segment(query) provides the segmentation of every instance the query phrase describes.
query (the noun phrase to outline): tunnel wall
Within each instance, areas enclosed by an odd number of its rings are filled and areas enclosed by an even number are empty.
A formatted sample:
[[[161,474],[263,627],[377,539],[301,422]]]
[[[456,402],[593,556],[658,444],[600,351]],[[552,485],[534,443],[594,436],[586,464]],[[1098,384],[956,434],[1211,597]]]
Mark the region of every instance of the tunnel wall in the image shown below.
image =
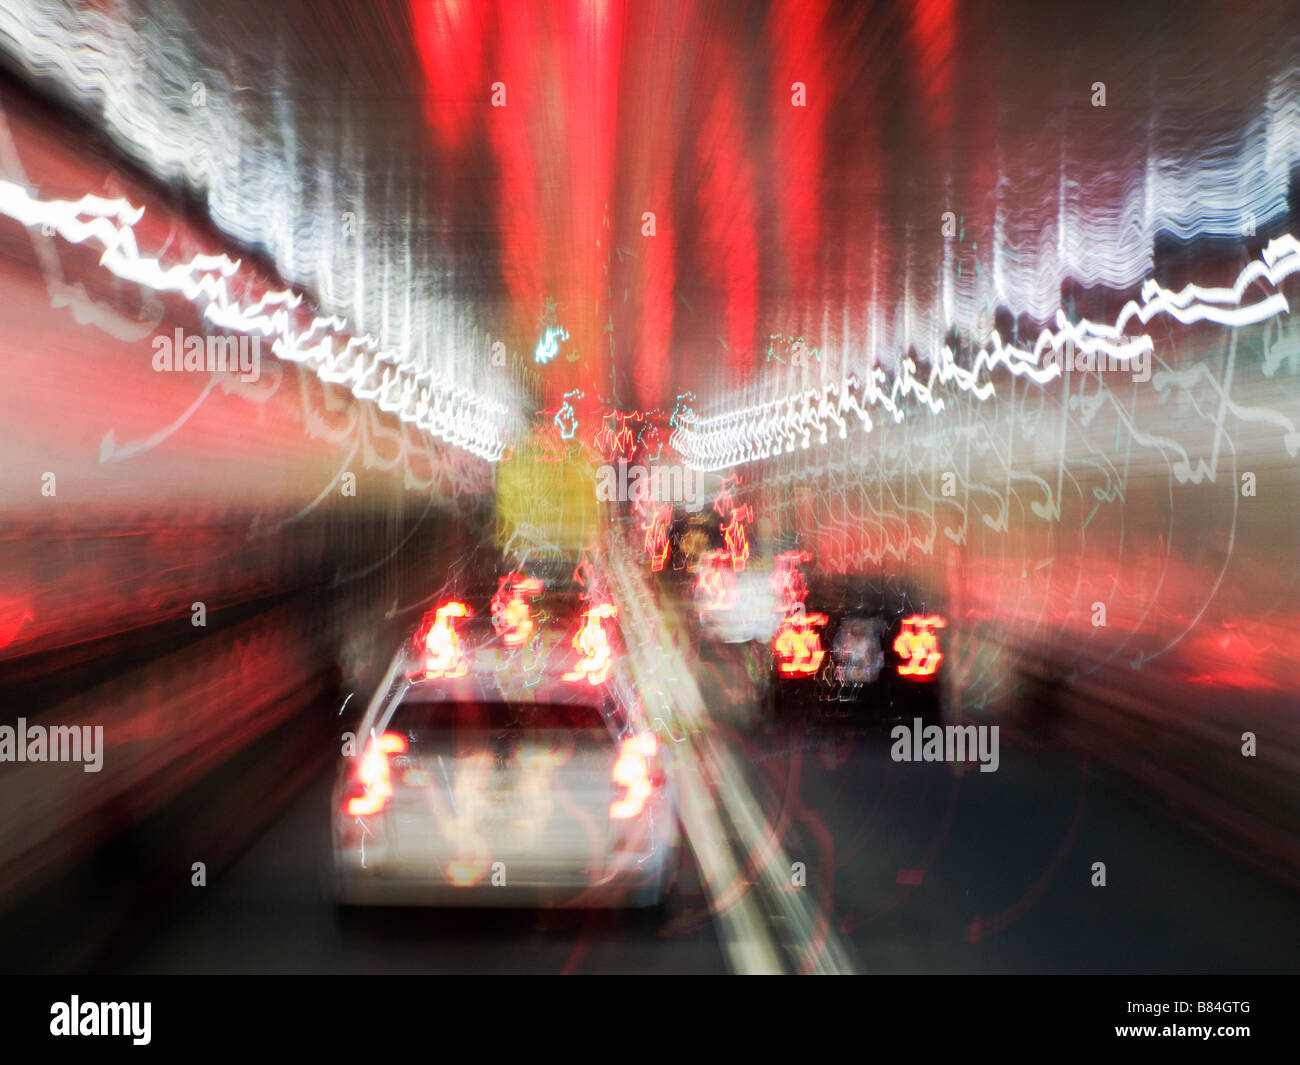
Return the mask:
[[[1300,327],[1285,315],[1232,329],[1203,322],[1161,339],[1150,381],[1136,382],[1129,373],[1075,373],[1041,386],[1003,371],[989,377],[995,392],[985,400],[947,389],[939,413],[913,403],[899,422],[876,411],[872,431],[862,432],[851,415],[847,439],[800,447],[747,471],[757,488],[756,512],[784,543],[803,546],[826,571],[899,576],[931,595],[948,616],[947,651],[956,714],[1071,742],[1123,771],[1185,812],[1197,825],[1280,876],[1300,875],[1300,851],[1287,826],[1300,754],[1300,728],[1294,700],[1300,543],[1293,517],[1300,481],[1297,455],[1300,394],[1296,382]],[[1245,756],[1249,732],[1257,753]]]
[[[0,725],[102,727],[102,767],[32,762],[0,766],[0,800],[10,812],[0,844],[0,905],[8,907],[56,881],[70,867],[220,784],[226,817],[170,819],[194,856],[229,854],[262,823],[279,791],[256,772],[231,769],[259,752],[257,766],[316,765],[338,754],[338,705],[378,681],[405,626],[412,626],[452,560],[489,527],[492,468],[486,461],[420,436],[394,416],[264,349],[256,373],[158,370],[157,339],[213,335],[192,303],[113,276],[91,245],[0,217],[0,602]],[[256,262],[257,252],[225,246],[181,193],[152,184],[19,92],[3,86],[0,145],[9,175],[24,177],[43,200],[120,197],[146,209],[135,238],[166,262],[222,253]],[[276,277],[259,266],[261,282],[274,287]],[[162,849],[140,858],[146,866],[161,860]]]

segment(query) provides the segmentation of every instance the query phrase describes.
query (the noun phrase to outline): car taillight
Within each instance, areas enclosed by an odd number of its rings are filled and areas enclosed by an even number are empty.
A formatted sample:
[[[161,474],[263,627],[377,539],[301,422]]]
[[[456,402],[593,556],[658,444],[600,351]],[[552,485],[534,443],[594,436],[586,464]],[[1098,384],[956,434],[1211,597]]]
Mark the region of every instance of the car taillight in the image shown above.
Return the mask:
[[[389,756],[396,754],[404,754],[408,749],[407,739],[399,733],[387,732],[377,738],[373,738],[367,743],[355,775],[353,793],[345,801],[345,812],[350,816],[372,816],[382,812],[393,794]]]
[[[702,611],[729,611],[734,606],[736,595],[734,568],[730,565],[731,555],[726,549],[706,552],[699,560],[696,592]]]
[[[573,670],[564,674],[563,679],[570,682],[586,681],[593,686],[603,683],[606,678],[613,654],[603,621],[617,617],[618,610],[612,603],[605,603],[583,613],[584,622],[574,637],[572,645],[582,655]]]
[[[750,556],[750,547],[745,530],[745,523],[753,521],[753,511],[748,503],[732,509],[729,521],[720,527],[731,563],[734,572],[742,572],[745,568]]]
[[[672,503],[666,503],[657,509],[651,522],[644,527],[645,533],[643,542],[645,550],[650,557],[650,567],[652,572],[662,571],[670,552],[670,536],[673,512]]]
[[[914,615],[903,619],[902,630],[893,645],[895,652],[904,660],[897,668],[898,675],[920,680],[927,680],[934,676],[944,656],[940,650],[938,636],[934,630],[946,627],[946,619],[938,615]]]
[[[613,782],[626,790],[624,796],[611,803],[609,814],[612,819],[624,820],[636,817],[641,813],[647,800],[663,781],[663,774],[657,760],[658,744],[653,733],[642,733],[623,740],[618,758],[613,769]]]
[[[769,578],[769,584],[776,596],[777,608],[787,615],[791,614],[807,600],[808,588],[798,564],[810,561],[812,556],[806,551],[789,551],[776,556],[773,572]]]
[[[471,616],[473,611],[463,602],[453,601],[438,608],[427,631],[423,626],[417,634],[417,646],[425,656],[425,667],[423,675],[426,679],[453,679],[465,676],[468,671],[468,659],[462,652],[460,639],[455,627],[455,619]]]
[[[816,628],[827,624],[827,615],[795,613],[784,619],[773,645],[779,672],[785,677],[806,677],[815,675],[826,655]]]
[[[526,597],[537,597],[544,589],[543,581],[535,578],[525,578],[520,574],[511,574],[500,579],[498,589],[491,602],[492,618],[494,629],[506,647],[512,649],[523,647],[530,641],[536,629]]]

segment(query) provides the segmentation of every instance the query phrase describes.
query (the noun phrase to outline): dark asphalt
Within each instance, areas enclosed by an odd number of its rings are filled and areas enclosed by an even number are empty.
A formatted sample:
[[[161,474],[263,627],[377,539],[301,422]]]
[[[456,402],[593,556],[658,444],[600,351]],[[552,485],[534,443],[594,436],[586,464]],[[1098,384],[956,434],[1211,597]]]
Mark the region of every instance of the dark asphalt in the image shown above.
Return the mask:
[[[780,830],[789,857],[806,865],[806,891],[813,891],[862,972],[1030,972],[1217,973],[1296,971],[1297,955],[1295,902],[1285,888],[1238,864],[1150,798],[1078,757],[1004,743],[998,772],[955,775],[946,765],[893,763],[886,728],[800,721],[731,738],[765,811]],[[623,913],[390,910],[342,922],[322,891],[322,861],[327,852],[328,772],[312,779],[255,841],[205,888],[189,888],[168,912],[133,933],[96,966],[105,970],[150,973],[447,972],[717,972],[727,964],[693,867],[687,871],[665,921],[656,927]],[[1093,861],[1106,863],[1107,886],[1091,886]]]

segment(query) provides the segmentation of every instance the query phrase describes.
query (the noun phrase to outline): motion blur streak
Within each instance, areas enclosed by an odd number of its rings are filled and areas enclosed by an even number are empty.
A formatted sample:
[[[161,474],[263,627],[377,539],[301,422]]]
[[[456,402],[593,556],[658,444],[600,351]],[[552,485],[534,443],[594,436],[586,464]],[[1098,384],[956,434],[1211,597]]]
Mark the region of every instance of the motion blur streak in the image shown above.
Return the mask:
[[[733,757],[715,734],[690,666],[677,649],[668,647],[658,638],[654,596],[633,556],[616,553],[612,570],[629,617],[629,654],[646,698],[657,718],[680,722],[691,738],[680,754],[686,765],[684,779],[694,784],[683,798],[684,828],[694,852],[700,857],[711,908],[723,918],[721,933],[732,966],[741,973],[767,973],[784,971],[781,946],[794,947],[803,957],[803,970],[821,973],[851,972],[852,966],[833,931],[827,927],[828,914],[822,909],[814,913],[806,896],[785,891],[782,871],[791,866],[781,847],[779,834],[765,818]],[[785,944],[774,940],[759,911],[764,907],[775,909],[784,919]],[[740,869],[722,840],[735,839],[752,863]],[[757,880],[761,895],[746,891],[748,869],[761,870]],[[708,783],[708,791],[698,788],[698,783]]]
[[[254,971],[1222,972],[1286,970],[1300,876],[1300,595],[1300,322],[1300,14],[1293,3],[973,4],[952,0],[414,0],[377,4],[338,0],[0,0],[0,725],[103,729],[102,769],[0,755],[0,960],[15,971]],[[920,734],[995,737],[992,762],[921,757]],[[184,361],[231,342],[256,368]],[[464,685],[466,721],[448,714],[445,685]],[[452,918],[429,904],[432,884],[465,910]],[[919,741],[898,759],[890,734],[901,724]]]
[[[373,337],[352,337],[336,345],[343,320],[314,318],[300,334],[293,331],[291,312],[300,305],[302,297],[286,290],[267,292],[249,307],[229,298],[230,281],[241,265],[223,256],[204,256],[164,269],[157,259],[140,256],[131,230],[144,212],[124,202],[86,196],[76,203],[34,201],[20,186],[0,180],[0,212],[27,226],[47,226],[74,244],[93,239],[104,248],[100,263],[122,278],[159,292],[178,291],[193,302],[203,298],[203,317],[218,327],[274,336],[272,351],[280,358],[309,365],[326,382],[351,385],[358,398],[376,399],[381,409],[398,413],[400,418],[485,458],[498,459],[504,449],[501,427],[492,423],[491,417],[505,415],[506,407],[468,391],[438,384],[420,387],[410,364],[399,363],[393,354],[379,351]]]
[[[976,352],[971,369],[962,368],[946,345],[934,358],[927,382],[921,383],[914,360],[906,359],[892,380],[878,367],[864,383],[854,376],[815,393],[802,391],[757,407],[701,419],[685,414],[673,439],[674,446],[704,469],[724,469],[809,445],[812,432],[818,432],[817,443],[827,443],[830,420],[837,427],[840,440],[846,437],[846,412],[853,411],[866,432],[873,426],[867,407],[880,406],[898,422],[906,415],[901,401],[912,395],[933,414],[946,409],[938,386],[951,384],[983,402],[996,394],[991,375],[999,367],[1041,386],[1062,377],[1061,355],[1075,349],[1091,357],[1091,369],[1136,373],[1132,360],[1155,349],[1149,334],[1127,339],[1124,332],[1134,318],[1145,325],[1158,314],[1166,314],[1184,324],[1208,321],[1234,328],[1260,323],[1289,312],[1289,304],[1282,292],[1273,292],[1252,303],[1242,304],[1245,294],[1261,282],[1274,288],[1300,268],[1300,244],[1290,235],[1269,242],[1259,260],[1244,268],[1231,287],[1208,289],[1189,284],[1175,294],[1149,279],[1142,288],[1142,303],[1127,301],[1112,327],[1083,320],[1073,326],[1059,310],[1056,331],[1043,329],[1030,351],[1004,345],[995,330],[990,347]],[[1285,447],[1294,456],[1300,441],[1294,422],[1277,412],[1270,418],[1287,428]],[[1166,373],[1151,381],[1153,389],[1162,393],[1172,384],[1183,386],[1186,377]]]

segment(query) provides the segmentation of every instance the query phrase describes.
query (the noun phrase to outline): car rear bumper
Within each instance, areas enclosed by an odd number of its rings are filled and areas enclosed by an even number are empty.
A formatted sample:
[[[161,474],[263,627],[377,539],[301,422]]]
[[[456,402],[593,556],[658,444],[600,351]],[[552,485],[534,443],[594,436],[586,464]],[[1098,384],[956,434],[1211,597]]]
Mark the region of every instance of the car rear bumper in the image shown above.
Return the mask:
[[[491,863],[470,884],[454,884],[441,867],[378,864],[369,867],[361,865],[358,854],[337,854],[334,869],[334,890],[337,901],[346,905],[455,907],[640,908],[656,905],[670,889],[677,858],[676,849],[665,846],[650,854],[616,856],[594,876],[567,862],[507,861],[494,870]]]

